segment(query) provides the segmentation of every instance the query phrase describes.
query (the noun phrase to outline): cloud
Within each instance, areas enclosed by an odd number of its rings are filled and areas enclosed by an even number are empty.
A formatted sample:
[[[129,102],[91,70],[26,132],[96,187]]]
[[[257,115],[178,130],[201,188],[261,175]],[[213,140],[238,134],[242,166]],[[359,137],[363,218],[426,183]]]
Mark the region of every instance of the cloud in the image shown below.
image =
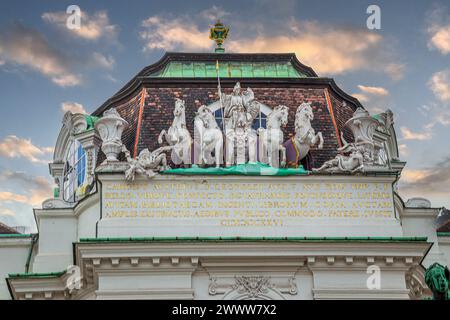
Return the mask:
[[[70,65],[70,59],[63,54],[56,48],[51,46],[45,38],[38,32],[32,29],[26,27],[20,24],[16,24],[12,27],[0,31],[0,55],[5,62],[16,64],[27,67],[44,75],[52,80],[56,84],[63,87],[74,86],[81,84],[81,78],[79,75],[72,73],[68,66]]]
[[[0,191],[0,201],[12,201],[16,202],[27,203],[28,202],[28,198],[26,196],[17,194],[11,192],[5,191]]]
[[[230,15],[230,13],[219,6],[213,5],[212,7],[201,11],[200,14],[205,20],[214,21],[218,20]]]
[[[429,46],[437,48],[442,54],[446,55],[446,54],[450,53],[450,23],[449,25],[441,26],[436,26],[434,30],[431,33],[431,38],[429,42]]]
[[[410,128],[404,127],[400,127],[400,131],[402,132],[403,138],[403,139],[408,140],[417,140],[421,141],[426,140],[430,140],[432,136],[431,132],[428,130],[426,130],[422,132],[414,132],[409,129]]]
[[[364,103],[369,101],[369,97],[361,93],[355,93],[351,95],[359,100],[359,101]]]
[[[426,127],[424,131],[422,132],[414,132],[412,131],[408,128],[404,126],[400,128],[403,136],[403,139],[408,140],[417,140],[421,141],[428,140],[432,138],[432,133],[430,129],[432,129],[430,127]]]
[[[262,33],[251,39],[231,39],[228,45],[231,50],[238,52],[295,52],[301,61],[311,66],[320,73],[331,74],[340,74],[356,70],[385,71],[387,60],[386,55],[382,50],[384,40],[381,35],[361,28],[328,26],[315,21],[298,22],[294,18],[287,24],[290,28],[280,35],[269,36]]]
[[[102,54],[98,52],[94,52],[93,55],[93,62],[95,65],[105,69],[111,70],[114,68],[115,64],[115,60],[111,55],[105,56]]]
[[[110,23],[108,15],[106,11],[101,11],[97,12],[92,15],[87,14],[85,11],[81,11],[81,23],[80,28],[75,28],[71,29],[67,28],[66,24],[67,18],[70,16],[65,12],[47,12],[42,15],[42,19],[47,22],[56,26],[61,29],[66,31],[73,35],[86,40],[97,40],[101,38],[105,38],[111,40],[115,40],[117,36],[118,27]]]
[[[417,169],[404,169],[400,179],[399,190],[409,196],[426,196],[435,198],[441,201],[446,201],[446,206],[450,206],[449,200],[450,190],[450,156],[446,156],[440,161],[427,167]]]
[[[362,92],[373,95],[385,96],[389,95],[389,92],[385,88],[379,87],[368,86],[358,85],[358,87]]]
[[[438,50],[441,54],[446,55],[450,53],[450,17],[445,15],[446,8],[442,6],[435,5],[433,10],[429,11],[427,15],[427,32],[429,37],[428,46],[429,50]]]
[[[35,206],[40,205],[45,200],[51,197],[53,192],[53,184],[47,178],[40,176],[33,176],[21,171],[7,171],[0,173],[0,181],[6,181],[10,187],[14,182],[20,189],[25,191],[25,194],[19,194],[8,191],[0,191],[0,201],[9,201],[23,203]]]
[[[17,214],[14,211],[8,208],[7,208],[0,206],[0,216],[14,216]]]
[[[431,89],[436,97],[443,102],[450,101],[450,69],[446,69],[435,73],[433,74],[428,83],[429,88]]]
[[[77,113],[86,114],[86,111],[82,104],[74,102],[63,102],[61,105],[61,109],[65,114],[68,110],[69,111],[74,114]]]
[[[277,29],[275,34],[269,23],[262,24],[251,21],[231,21],[235,28],[225,44],[226,52],[270,52],[295,52],[301,61],[311,66],[320,73],[331,74],[339,74],[358,70],[381,71],[393,78],[397,79],[401,78],[404,70],[404,65],[393,62],[392,50],[385,50],[389,46],[381,34],[370,31],[364,28],[331,26],[315,21],[308,21],[300,22],[292,18],[283,26]],[[205,27],[205,14],[199,14],[192,16],[188,15],[174,16],[154,15],[144,20],[141,24],[144,30],[139,34],[144,43],[144,51],[157,49],[172,50],[205,51],[212,51],[213,44],[209,37],[208,31]]]
[[[151,16],[142,22],[142,26],[145,30],[140,33],[140,37],[145,43],[144,50],[160,49],[171,50],[177,49],[198,50],[203,50],[212,48],[212,42],[208,39],[209,34],[208,30],[200,31],[196,25],[191,23],[186,23],[185,18],[164,18],[157,16]]]
[[[386,65],[384,69],[384,70],[391,78],[391,79],[396,81],[401,80],[404,76],[405,71],[406,67],[405,64],[395,63],[391,63],[387,65]]]
[[[366,106],[365,107],[370,113],[374,114],[383,112],[388,104],[388,100],[389,92],[388,90],[382,87],[358,85],[360,92],[351,94]]]
[[[399,144],[398,147],[399,153],[401,158],[404,158],[409,155],[409,149],[407,145],[405,144]]]
[[[39,147],[34,145],[31,141],[32,140],[20,138],[14,135],[10,135],[0,141],[0,156],[8,158],[24,158],[34,163],[46,164],[48,161],[41,158],[42,157],[53,152],[53,148],[49,147]]]

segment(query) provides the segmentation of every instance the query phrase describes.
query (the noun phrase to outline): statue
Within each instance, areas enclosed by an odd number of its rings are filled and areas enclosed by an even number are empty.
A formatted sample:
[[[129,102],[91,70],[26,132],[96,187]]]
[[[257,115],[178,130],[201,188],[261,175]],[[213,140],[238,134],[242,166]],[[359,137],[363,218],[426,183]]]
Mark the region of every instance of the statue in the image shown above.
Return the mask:
[[[106,156],[105,162],[118,162],[118,156],[120,153],[123,145],[121,138],[123,130],[128,126],[128,122],[123,119],[119,114],[115,108],[112,108],[107,110],[103,113],[103,117],[96,121],[95,128],[99,134],[102,140],[102,144],[101,149]]]
[[[310,148],[318,143],[318,149],[322,149],[324,141],[321,131],[315,134],[315,130],[311,127],[311,122],[314,118],[314,116],[311,105],[308,103],[302,103],[297,109],[295,119],[295,141],[297,148],[302,156],[299,160],[300,160],[309,152]]]
[[[448,267],[445,267],[438,263],[434,263],[428,267],[425,273],[425,281],[428,286],[431,290],[433,294],[433,300],[450,300],[450,293],[449,289],[450,273]]]
[[[171,159],[173,163],[177,165],[182,164],[186,165],[191,164],[191,149],[192,139],[190,134],[186,127],[185,110],[185,104],[183,100],[176,98],[175,103],[174,115],[174,119],[168,131],[164,130],[161,131],[158,138],[158,143],[161,144],[163,143],[163,137],[170,146],[173,146],[171,155]]]
[[[375,129],[379,126],[379,122],[369,115],[367,111],[359,107],[354,113],[352,118],[347,121],[345,125],[347,127],[352,131],[354,138],[354,143],[349,143],[344,139],[343,132],[341,132],[341,140],[344,145],[336,150],[340,153],[335,158],[325,162],[321,167],[313,170],[313,172],[346,173],[353,173],[367,171],[366,166],[371,167],[374,163],[374,158],[376,153],[376,149],[373,137]],[[347,156],[344,154],[350,154]]]
[[[205,164],[209,165],[214,163],[217,168],[223,163],[223,136],[221,131],[218,126],[212,111],[206,106],[202,105],[197,112],[194,121],[194,139],[195,157],[199,157],[194,162],[197,164]],[[214,157],[211,155],[214,151]]]
[[[167,164],[166,156],[165,152],[173,149],[173,146],[169,146],[161,147],[151,152],[147,148],[142,150],[134,160],[130,155],[130,153],[124,145],[122,149],[124,153],[128,163],[130,167],[125,172],[125,177],[127,181],[134,181],[136,173],[145,175],[149,178],[153,178],[156,174],[158,172],[166,170],[171,168]]]
[[[219,91],[222,104],[224,108],[224,119],[226,146],[226,166],[246,163],[247,157],[249,162],[257,162],[257,135],[255,130],[251,127],[254,119],[258,116],[260,108],[259,103],[254,100],[254,92],[249,88],[241,94],[240,84],[238,81],[230,95],[224,95]],[[236,158],[235,155],[235,147],[236,149]]]
[[[319,168],[314,168],[313,172],[343,173],[355,173],[359,171],[363,171],[364,167],[364,157],[363,150],[359,147],[355,146],[354,144],[350,144],[345,141],[342,132],[341,134],[341,139],[345,142],[344,146],[338,149],[339,152],[346,153],[350,153],[350,155],[346,156],[342,154],[338,154],[335,158],[327,161]]]
[[[299,162],[307,156],[311,148],[318,143],[318,149],[322,149],[323,147],[324,140],[321,132],[315,133],[315,130],[312,128],[311,121],[315,118],[310,103],[302,103],[297,109],[295,119],[295,136],[290,139],[283,144],[289,150],[288,155],[288,159],[289,166],[298,166]]]
[[[268,164],[273,167],[284,167],[286,164],[286,149],[283,145],[283,133],[281,129],[282,126],[286,126],[288,122],[288,109],[286,106],[278,105],[267,117],[267,129],[259,128],[259,156],[260,162]],[[280,159],[280,151],[281,153],[281,162]]]

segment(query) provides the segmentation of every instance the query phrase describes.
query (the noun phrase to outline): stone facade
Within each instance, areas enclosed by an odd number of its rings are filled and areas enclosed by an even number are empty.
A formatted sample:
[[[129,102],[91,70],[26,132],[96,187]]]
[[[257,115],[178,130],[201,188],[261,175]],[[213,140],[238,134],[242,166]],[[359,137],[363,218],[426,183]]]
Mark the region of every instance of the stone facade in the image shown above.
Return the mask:
[[[157,170],[146,178],[140,173],[128,181],[124,173],[142,150],[159,148],[158,134],[172,125],[175,98],[185,100],[187,129],[193,137],[195,113],[201,105],[210,105],[219,100],[215,75],[195,77],[193,73],[186,77],[176,68],[165,78],[165,70],[170,62],[205,65],[214,68],[216,58],[224,63],[269,64],[268,76],[250,77],[242,72],[242,79],[224,75],[221,84],[223,94],[229,94],[238,80],[243,88],[251,87],[258,102],[272,108],[282,104],[289,109],[288,125],[283,129],[285,140],[295,133],[294,122],[298,105],[309,103],[313,111],[312,129],[323,134],[323,149],[311,148],[315,168],[335,157],[342,146],[341,133],[346,141],[353,143],[353,133],[344,126],[362,104],[338,88],[332,79],[318,77],[312,69],[303,65],[291,54],[252,55],[248,54],[176,54],[170,53],[154,65],[145,68],[92,115],[100,117],[114,108],[127,125],[122,134],[112,134],[123,151],[112,161],[105,161],[100,138],[110,131],[99,133],[98,126],[88,132],[72,132],[74,119],[86,119],[79,115],[67,114],[56,145],[54,160],[50,165],[51,175],[63,186],[66,150],[73,139],[80,139],[86,150],[88,172],[96,162],[92,183],[76,201],[66,202],[61,196],[46,200],[35,213],[40,237],[28,235],[0,235],[0,259],[0,278],[7,281],[0,283],[0,298],[25,299],[343,299],[420,299],[431,295],[424,282],[424,268],[437,261],[445,265],[450,262],[447,233],[437,233],[434,223],[440,209],[421,205],[407,206],[395,191],[395,184],[405,163],[399,160],[394,128],[390,124],[385,133],[377,131],[377,137],[386,137],[393,162],[356,174],[338,172],[334,174],[311,172],[289,176],[222,176],[216,175],[178,176]],[[289,64],[291,77],[272,78],[274,66],[281,69]],[[371,274],[380,276],[373,288],[368,282]],[[371,122],[379,121],[367,116]]]

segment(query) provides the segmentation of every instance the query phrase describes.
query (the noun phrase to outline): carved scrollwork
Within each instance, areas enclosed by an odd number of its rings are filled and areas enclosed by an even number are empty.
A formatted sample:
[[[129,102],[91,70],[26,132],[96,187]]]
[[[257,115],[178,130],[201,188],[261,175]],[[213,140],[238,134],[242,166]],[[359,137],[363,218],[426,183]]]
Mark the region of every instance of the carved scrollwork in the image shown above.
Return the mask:
[[[223,299],[247,299],[251,300],[268,299],[285,299],[284,295],[298,295],[298,288],[296,282],[296,278],[293,276],[287,279],[287,282],[279,279],[274,279],[269,276],[257,275],[252,275],[248,276],[244,275],[235,276],[230,279],[229,277],[221,278],[221,282],[217,277],[211,277],[208,291],[210,295],[223,295]]]

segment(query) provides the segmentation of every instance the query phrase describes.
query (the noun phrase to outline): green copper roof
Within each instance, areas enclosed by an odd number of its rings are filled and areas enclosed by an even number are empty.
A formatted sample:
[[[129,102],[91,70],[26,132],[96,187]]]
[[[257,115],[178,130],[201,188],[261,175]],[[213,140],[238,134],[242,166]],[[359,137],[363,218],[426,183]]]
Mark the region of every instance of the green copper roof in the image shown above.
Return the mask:
[[[50,278],[59,277],[65,274],[67,272],[65,271],[61,271],[59,272],[39,273],[12,273],[8,275],[11,278]]]
[[[253,241],[263,241],[272,242],[276,241],[283,242],[426,242],[428,237],[132,237],[128,238],[124,237],[110,237],[106,238],[81,238],[80,243],[117,242],[170,242],[181,241],[204,242],[222,242],[231,241],[235,242],[246,241],[248,242]]]
[[[31,238],[32,235],[30,234],[0,234],[0,238]]]
[[[219,62],[219,74],[221,78],[303,78],[308,77],[304,74],[302,74],[294,68],[291,62]],[[155,72],[148,75],[149,77],[172,78],[188,77],[189,78],[217,78],[216,65],[215,61],[203,62],[181,62],[171,61],[166,65],[164,69]]]
[[[261,176],[279,176],[302,175],[306,175],[309,173],[301,166],[298,168],[274,168],[269,165],[258,162],[254,163],[248,163],[227,167],[220,167],[218,168],[214,167],[202,168],[193,164],[191,168],[183,168],[169,169],[161,172],[164,174],[193,175],[238,175]]]

